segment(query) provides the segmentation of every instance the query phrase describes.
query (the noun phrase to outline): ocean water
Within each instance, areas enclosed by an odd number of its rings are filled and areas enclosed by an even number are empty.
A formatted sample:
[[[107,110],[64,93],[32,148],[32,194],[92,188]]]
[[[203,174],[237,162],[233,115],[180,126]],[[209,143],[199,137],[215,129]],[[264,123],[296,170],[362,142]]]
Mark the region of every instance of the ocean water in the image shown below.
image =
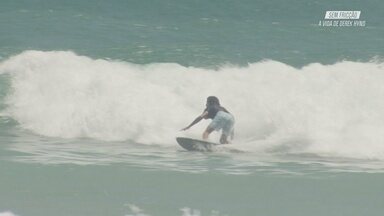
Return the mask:
[[[93,0],[1,0],[0,5],[0,124],[0,216],[146,216],[169,215],[192,216],[302,215],[327,216],[382,215],[384,211],[384,86],[384,30],[381,1],[281,1],[239,1],[113,0],[109,1]],[[217,95],[223,104],[236,118],[236,138],[231,145],[218,146],[211,152],[187,152],[176,143],[176,136],[199,138],[210,121],[203,121],[187,131],[179,131],[203,111],[206,96]],[[322,26],[327,10],[346,10],[361,11],[360,20],[365,26]],[[217,131],[210,136],[210,141],[217,141],[220,135]]]

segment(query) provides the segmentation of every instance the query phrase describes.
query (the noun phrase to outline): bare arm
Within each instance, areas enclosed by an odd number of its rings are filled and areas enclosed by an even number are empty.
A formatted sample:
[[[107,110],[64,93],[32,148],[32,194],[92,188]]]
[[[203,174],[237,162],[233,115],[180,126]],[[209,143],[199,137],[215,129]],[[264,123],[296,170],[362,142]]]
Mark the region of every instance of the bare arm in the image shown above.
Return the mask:
[[[193,126],[194,125],[199,122],[208,115],[208,113],[206,110],[205,112],[196,118],[191,124],[181,130],[186,130]]]

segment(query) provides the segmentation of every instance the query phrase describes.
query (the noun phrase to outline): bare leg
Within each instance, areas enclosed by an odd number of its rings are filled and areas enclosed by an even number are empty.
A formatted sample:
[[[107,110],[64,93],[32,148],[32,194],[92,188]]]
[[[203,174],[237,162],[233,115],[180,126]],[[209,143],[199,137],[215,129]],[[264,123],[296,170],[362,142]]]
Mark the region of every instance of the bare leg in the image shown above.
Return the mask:
[[[235,129],[232,129],[230,137],[231,137],[231,140],[234,140],[234,135],[235,137],[234,130]]]
[[[228,144],[229,143],[227,139],[227,135],[223,134],[222,134],[220,138],[220,143],[223,144]]]
[[[209,135],[209,134],[214,130],[209,127],[207,127],[207,128],[204,132],[202,136],[204,140],[208,139]]]

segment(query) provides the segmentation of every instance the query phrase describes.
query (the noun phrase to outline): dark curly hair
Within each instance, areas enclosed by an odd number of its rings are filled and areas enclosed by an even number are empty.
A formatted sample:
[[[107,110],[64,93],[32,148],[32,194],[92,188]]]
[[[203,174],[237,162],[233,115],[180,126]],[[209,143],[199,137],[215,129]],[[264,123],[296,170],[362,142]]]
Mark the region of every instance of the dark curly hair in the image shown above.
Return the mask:
[[[207,99],[206,106],[220,106],[220,104],[219,99],[215,96],[209,96]]]

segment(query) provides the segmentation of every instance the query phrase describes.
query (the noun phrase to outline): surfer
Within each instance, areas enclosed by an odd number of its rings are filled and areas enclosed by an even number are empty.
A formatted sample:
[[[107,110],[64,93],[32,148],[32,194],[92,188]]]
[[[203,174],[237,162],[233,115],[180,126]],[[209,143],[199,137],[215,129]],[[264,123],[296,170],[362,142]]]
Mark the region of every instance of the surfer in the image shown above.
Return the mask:
[[[202,136],[204,140],[208,139],[209,134],[215,130],[217,131],[222,130],[222,134],[220,138],[220,143],[225,144],[229,143],[228,141],[228,137],[234,138],[234,125],[235,121],[233,115],[227,111],[224,107],[221,106],[218,98],[214,96],[208,96],[206,103],[206,107],[202,114],[195,119],[191,124],[181,130],[186,130],[190,128],[194,125],[199,122],[203,119],[212,119],[212,122],[208,126],[204,132]]]

